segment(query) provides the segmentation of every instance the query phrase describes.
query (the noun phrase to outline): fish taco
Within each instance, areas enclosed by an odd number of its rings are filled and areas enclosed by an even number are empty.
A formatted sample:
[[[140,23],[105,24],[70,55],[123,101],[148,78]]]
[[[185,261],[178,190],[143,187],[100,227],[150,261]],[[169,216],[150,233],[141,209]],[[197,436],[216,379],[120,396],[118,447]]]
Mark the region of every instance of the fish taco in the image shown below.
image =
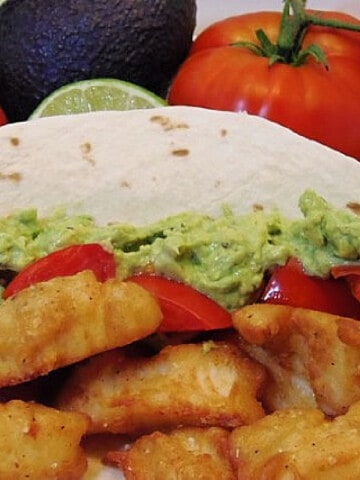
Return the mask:
[[[0,318],[12,318],[17,330],[5,330],[13,342],[21,343],[17,354],[26,359],[0,369],[0,383],[3,388],[24,383],[101,354],[154,336],[163,343],[170,339],[165,335],[190,334],[191,340],[208,332],[240,332],[243,352],[267,370],[261,374],[254,368],[254,376],[272,375],[273,385],[258,401],[265,407],[254,407],[253,421],[280,408],[279,380],[269,365],[266,347],[239,312],[254,304],[275,304],[355,320],[360,318],[360,167],[357,161],[259,117],[187,107],[163,107],[154,109],[123,112],[103,112],[46,118],[5,126],[0,129],[0,259],[1,291]],[[305,368],[312,395],[302,397],[306,407],[321,408],[326,414],[339,415],[360,398],[360,392],[344,400],[344,410],[328,395],[326,402],[316,400],[318,393]],[[150,432],[122,427],[98,429],[95,420],[88,432],[126,434]],[[33,339],[40,336],[38,325],[46,319],[60,327],[42,333],[44,342]],[[77,404],[61,393],[56,408],[73,410]],[[181,426],[189,420],[181,415],[174,423],[154,424],[154,430]],[[72,319],[65,324],[70,333],[50,350],[44,347],[63,335],[65,317]],[[228,429],[239,424],[210,422],[203,425]],[[125,331],[118,332],[115,324],[119,314],[126,326]],[[9,340],[0,353],[4,359],[12,344]],[[298,408],[287,394],[284,406]],[[135,304],[147,312],[145,323]],[[116,311],[120,295],[124,314]],[[344,336],[349,335],[349,325],[343,323]],[[81,328],[72,332],[79,315]],[[25,310],[27,327],[21,334]],[[212,350],[213,344],[205,343],[204,351]],[[118,470],[113,469],[114,478],[122,478]],[[47,315],[41,314],[45,297]],[[71,352],[76,338],[77,356]],[[128,460],[121,458],[122,469]],[[123,300],[131,294],[135,300]],[[101,478],[102,470],[94,478]]]

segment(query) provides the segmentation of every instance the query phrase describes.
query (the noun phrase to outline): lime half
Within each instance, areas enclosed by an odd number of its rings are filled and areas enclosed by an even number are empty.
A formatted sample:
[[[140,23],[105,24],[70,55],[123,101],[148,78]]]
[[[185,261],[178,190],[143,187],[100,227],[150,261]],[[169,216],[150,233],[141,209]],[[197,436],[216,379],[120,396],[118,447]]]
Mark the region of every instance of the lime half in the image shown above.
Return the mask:
[[[59,115],[82,113],[93,111],[108,110],[128,110],[150,108],[162,106],[166,105],[165,100],[144,88],[134,84],[120,80],[114,79],[101,78],[81,81],[65,85],[56,90],[43,100],[31,115],[29,119]]]

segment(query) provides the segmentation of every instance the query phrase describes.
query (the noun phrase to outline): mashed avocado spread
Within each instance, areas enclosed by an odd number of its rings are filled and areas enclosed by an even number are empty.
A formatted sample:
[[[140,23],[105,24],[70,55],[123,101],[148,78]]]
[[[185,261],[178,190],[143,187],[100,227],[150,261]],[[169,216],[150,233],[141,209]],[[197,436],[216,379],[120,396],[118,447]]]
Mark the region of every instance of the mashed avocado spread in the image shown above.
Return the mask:
[[[114,252],[117,259],[119,277],[125,278],[150,266],[156,272],[184,281],[213,298],[228,309],[234,309],[246,303],[262,282],[265,272],[275,265],[284,264],[291,255],[301,259],[307,271],[311,274],[326,276],[331,266],[341,263],[360,260],[360,217],[349,210],[340,210],[333,207],[313,191],[307,190],[298,201],[304,218],[293,220],[285,218],[277,211],[268,212],[258,210],[242,216],[235,216],[230,208],[225,207],[221,216],[215,218],[192,212],[185,212],[144,227],[136,227],[120,223],[99,227],[91,217],[84,215],[68,217],[64,211],[58,211],[48,218],[39,218],[35,209],[22,211],[0,220],[0,263],[3,267],[19,271],[31,262],[55,250],[72,244],[98,242]]]

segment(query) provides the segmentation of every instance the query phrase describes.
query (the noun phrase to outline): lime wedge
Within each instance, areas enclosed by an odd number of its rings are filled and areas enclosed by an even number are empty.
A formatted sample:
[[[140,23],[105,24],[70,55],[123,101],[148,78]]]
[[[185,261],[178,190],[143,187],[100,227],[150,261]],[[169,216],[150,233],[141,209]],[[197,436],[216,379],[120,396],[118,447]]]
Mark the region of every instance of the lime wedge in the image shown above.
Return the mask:
[[[162,106],[166,105],[165,100],[144,88],[134,84],[120,80],[114,79],[99,79],[84,80],[65,85],[56,90],[43,100],[31,115],[30,119],[50,116],[72,114],[103,110],[126,110],[150,108]]]

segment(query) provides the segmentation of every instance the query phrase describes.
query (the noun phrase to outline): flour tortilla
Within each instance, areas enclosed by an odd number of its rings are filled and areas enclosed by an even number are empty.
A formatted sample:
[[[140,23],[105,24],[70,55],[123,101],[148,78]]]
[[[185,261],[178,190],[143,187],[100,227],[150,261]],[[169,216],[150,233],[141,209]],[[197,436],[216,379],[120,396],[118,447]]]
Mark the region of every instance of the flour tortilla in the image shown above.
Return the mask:
[[[360,203],[360,163],[317,143],[309,141],[282,127],[263,119],[238,113],[219,112],[189,107],[165,107],[157,109],[122,112],[100,112],[72,116],[48,118],[0,127],[0,216],[18,209],[36,207],[42,216],[63,205],[70,213],[89,213],[101,224],[111,221],[145,224],[184,210],[194,210],[213,215],[219,214],[224,204],[230,205],[236,213],[247,213],[256,205],[269,209],[277,206],[287,216],[296,217],[301,215],[298,206],[299,195],[307,188],[312,188],[339,207],[344,207],[350,202]],[[95,455],[90,457],[90,468],[85,480],[119,480],[125,477],[117,470],[103,467]]]
[[[69,116],[51,117],[0,127],[0,216],[17,209],[37,207],[41,215],[46,215],[56,207],[63,206],[71,213],[89,213],[101,224],[111,221],[129,222],[137,225],[151,222],[183,210],[195,210],[213,215],[220,213],[222,206],[227,203],[238,213],[246,213],[258,204],[266,208],[279,207],[284,214],[291,217],[299,216],[298,198],[306,188],[312,188],[339,207],[345,207],[347,202],[360,202],[360,164],[355,160],[302,137],[276,124],[261,118],[239,113],[220,112],[190,107],[164,107],[155,109],[121,112],[98,112]]]

